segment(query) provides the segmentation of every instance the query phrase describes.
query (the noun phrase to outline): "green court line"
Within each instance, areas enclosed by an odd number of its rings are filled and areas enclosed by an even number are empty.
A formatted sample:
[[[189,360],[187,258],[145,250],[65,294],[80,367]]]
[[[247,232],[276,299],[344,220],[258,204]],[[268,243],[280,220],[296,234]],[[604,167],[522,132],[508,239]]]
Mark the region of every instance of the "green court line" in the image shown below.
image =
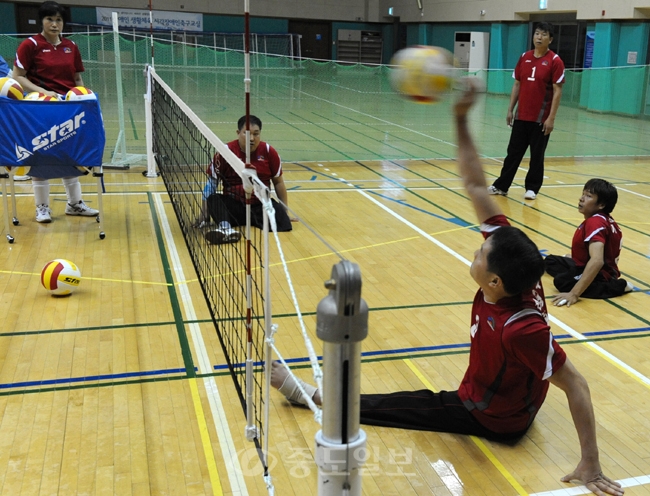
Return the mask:
[[[285,125],[286,125],[307,136],[317,142],[322,144],[327,147],[346,157],[349,160],[353,160],[353,157],[348,156],[347,154],[340,150],[338,150],[324,141],[307,132],[304,128],[299,128],[289,123],[273,113],[269,112],[269,114]],[[303,121],[307,119],[300,117]]]
[[[403,154],[407,154],[414,160],[417,156],[412,153],[386,142],[373,137],[359,130],[354,129],[339,122],[328,118],[326,116],[314,113],[317,116],[334,123],[337,123],[350,132],[360,135],[376,143],[376,145],[385,149],[387,147]],[[374,131],[376,129],[364,122],[358,121],[347,115],[335,111],[334,114],[353,122],[362,125],[364,129],[371,127]],[[420,145],[401,139],[397,139],[395,136],[395,141],[401,143],[406,143],[427,150],[427,149]],[[366,151],[377,154],[377,152],[367,148],[363,147]],[[383,125],[391,125],[395,128],[395,124],[383,123],[379,123]],[[378,159],[381,160],[381,156],[378,155]]]
[[[617,303],[613,301],[609,300],[605,300],[613,306],[639,320],[647,325],[650,325],[650,320],[648,320],[632,312],[628,309],[623,307]]]
[[[176,327],[186,372],[188,378],[194,378],[196,374],[190,348],[176,291],[172,274],[172,270],[168,259],[154,203],[152,194],[148,193],[149,204],[151,212],[153,224],[162,264],[164,271],[166,280],[168,284],[167,288],[174,317],[174,322]]]
[[[125,324],[102,326],[83,327],[75,328],[63,328],[44,331],[20,331],[16,332],[0,333],[0,337],[22,336],[71,332],[111,330],[145,327],[155,327],[172,325],[176,325],[176,321],[169,321],[165,322],[161,322]],[[461,301],[459,302],[449,302],[400,305],[385,307],[380,307],[370,308],[369,311],[388,311],[408,309],[426,308],[447,306],[468,305],[473,301]],[[298,317],[298,313],[289,313],[287,314],[274,314],[271,319],[294,318]],[[213,323],[212,319],[197,319],[195,320],[184,320],[182,324],[186,325],[196,323]],[[301,316],[312,316],[317,315],[315,311],[311,312],[301,312]],[[221,319],[217,322],[245,319],[243,316],[238,318]]]
[[[407,140],[402,137],[398,137],[390,132],[390,136],[395,138],[396,141],[406,143],[412,146],[426,150],[431,153],[431,149],[425,147],[419,143]],[[377,139],[364,134],[359,131],[355,131],[355,132],[375,141],[382,146],[388,146],[403,153],[408,153],[394,146]],[[457,148],[455,144],[451,143],[422,134],[422,138],[429,138],[441,145],[451,146]],[[413,131],[405,126],[389,122],[380,122],[381,125],[395,127],[403,127],[405,132]],[[361,125],[365,125],[365,127],[371,127],[366,123],[356,120],[349,116],[347,116],[338,112],[334,112],[335,115],[339,115]],[[436,152],[441,155],[441,159],[450,159],[454,156],[444,154],[440,152]],[[416,156],[411,153],[410,155],[417,160]],[[399,159],[402,160],[409,160],[407,159]],[[323,116],[326,120],[328,118]]]

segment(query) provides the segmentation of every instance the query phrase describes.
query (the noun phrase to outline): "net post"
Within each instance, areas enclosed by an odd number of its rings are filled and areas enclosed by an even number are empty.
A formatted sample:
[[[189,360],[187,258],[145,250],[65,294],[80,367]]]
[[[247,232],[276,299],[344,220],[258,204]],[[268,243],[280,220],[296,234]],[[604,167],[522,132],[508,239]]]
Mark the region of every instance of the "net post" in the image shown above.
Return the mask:
[[[153,130],[152,107],[152,76],[153,66],[147,66],[145,70],[146,82],[146,92],[144,96],[145,102],[145,114],[146,134],[147,156],[147,169],[143,174],[145,177],[154,178],[158,176],[156,169],[155,159],[153,151]]]
[[[249,174],[253,174],[254,169],[245,169],[242,178],[246,199],[246,224],[245,228],[246,246],[246,268],[246,330],[247,334],[246,341],[246,360],[245,364],[246,376],[246,409],[247,425],[245,431],[246,439],[250,441],[258,437],[258,431],[255,425],[255,419],[253,393],[254,373],[253,368],[254,364],[253,357],[252,342],[253,338],[252,331],[252,263],[251,254],[252,250],[251,235],[251,202],[253,190],[253,185],[252,180]],[[249,152],[250,143],[247,139],[247,164],[249,161]]]
[[[337,496],[343,494],[354,496],[361,496],[361,481],[360,468],[367,457],[365,432],[360,427],[360,386],[361,342],[368,334],[368,306],[361,297],[361,273],[358,265],[346,260],[333,265],[331,279],[324,283],[330,293],[319,302],[317,309],[317,336],[324,342],[323,353],[324,386],[322,392],[323,416],[322,428],[316,435],[316,462],[319,468],[318,496]]]

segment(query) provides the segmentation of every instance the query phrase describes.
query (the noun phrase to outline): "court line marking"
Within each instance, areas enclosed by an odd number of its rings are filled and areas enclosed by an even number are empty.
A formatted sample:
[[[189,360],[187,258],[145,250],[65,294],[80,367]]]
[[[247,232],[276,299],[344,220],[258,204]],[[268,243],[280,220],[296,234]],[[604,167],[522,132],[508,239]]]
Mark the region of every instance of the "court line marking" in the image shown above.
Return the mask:
[[[407,225],[466,265],[471,267],[471,262],[463,257],[416,226],[374,198],[363,191],[357,190],[357,192],[403,223]],[[587,341],[585,344],[593,349],[599,355],[617,368],[647,387],[650,387],[650,379],[649,379],[610,353],[593,343]],[[549,313],[549,319],[570,334],[580,340],[587,340],[587,338],[573,329],[569,326],[553,316]]]
[[[622,191],[624,191],[631,194],[639,196],[646,199],[650,199],[650,196],[649,196],[636,192],[623,188],[619,188],[621,187],[617,188]]]
[[[215,429],[220,440],[219,444],[233,494],[244,496],[248,494],[233,439],[229,428],[228,421],[214,377],[204,377],[203,381],[209,403]],[[162,198],[163,193],[153,193],[157,211],[166,242],[175,276],[179,280],[185,280],[183,268],[166,213]],[[198,323],[194,322],[189,324],[191,334],[198,363],[199,372],[202,374],[211,373],[211,365]],[[208,435],[208,439],[201,438],[208,465],[210,478],[214,494],[222,495],[223,491],[216,468],[212,446]],[[179,290],[183,306],[188,320],[197,320],[192,299],[188,289],[187,285],[180,285]],[[199,426],[206,421],[200,398],[193,395],[194,405]],[[210,467],[215,467],[211,472]]]
[[[594,494],[584,486],[580,486],[578,487],[571,487],[555,490],[537,493],[531,493],[530,496],[573,496],[587,494]],[[650,475],[645,475],[643,476],[634,477],[623,479],[618,481],[623,488],[639,486],[650,484]]]
[[[512,475],[495,456],[479,437],[471,435],[469,437],[501,474],[521,496],[528,496],[528,494]],[[437,390],[412,361],[411,359],[404,359],[403,361],[426,387],[432,391],[437,392]]]

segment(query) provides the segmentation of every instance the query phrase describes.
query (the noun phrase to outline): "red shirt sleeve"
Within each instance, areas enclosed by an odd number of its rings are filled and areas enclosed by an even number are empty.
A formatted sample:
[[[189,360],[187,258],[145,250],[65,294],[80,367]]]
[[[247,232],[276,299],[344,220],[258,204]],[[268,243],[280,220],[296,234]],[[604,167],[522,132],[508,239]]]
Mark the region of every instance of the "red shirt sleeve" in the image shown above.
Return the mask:
[[[565,82],[565,78],[564,74],[565,70],[565,66],[564,63],[560,57],[556,55],[553,60],[552,73],[552,84],[561,84]]]
[[[497,228],[505,226],[511,226],[504,214],[500,214],[495,216],[491,217],[486,220],[481,224],[480,229],[483,236],[486,240]]]
[[[16,54],[16,65],[29,72],[29,69],[32,67],[34,50],[32,49],[36,46],[31,39],[26,39],[21,43],[17,49]]]
[[[583,241],[586,243],[595,242],[601,242],[605,244],[607,240],[607,235],[608,224],[606,219],[599,215],[595,215],[585,220],[585,224],[584,228],[585,238]]]
[[[283,173],[281,165],[281,160],[279,155],[277,151],[271,146],[269,146],[269,151],[268,155],[269,159],[269,167],[273,178],[274,177],[280,177]]]
[[[520,58],[517,63],[513,73],[513,76],[515,80],[520,81],[521,73],[521,63],[526,52],[520,56]]]

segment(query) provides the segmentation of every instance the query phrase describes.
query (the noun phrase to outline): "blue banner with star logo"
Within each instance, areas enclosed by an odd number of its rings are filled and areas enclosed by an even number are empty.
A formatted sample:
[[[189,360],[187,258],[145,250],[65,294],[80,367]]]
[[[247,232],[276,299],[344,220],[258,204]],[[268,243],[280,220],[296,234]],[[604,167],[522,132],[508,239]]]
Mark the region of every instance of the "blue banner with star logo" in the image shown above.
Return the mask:
[[[99,100],[61,101],[47,102],[43,101],[15,100],[0,96],[0,121],[2,129],[2,137],[0,141],[0,166],[18,167],[23,166],[30,167],[34,165],[92,167],[101,166],[105,144],[105,134]]]

